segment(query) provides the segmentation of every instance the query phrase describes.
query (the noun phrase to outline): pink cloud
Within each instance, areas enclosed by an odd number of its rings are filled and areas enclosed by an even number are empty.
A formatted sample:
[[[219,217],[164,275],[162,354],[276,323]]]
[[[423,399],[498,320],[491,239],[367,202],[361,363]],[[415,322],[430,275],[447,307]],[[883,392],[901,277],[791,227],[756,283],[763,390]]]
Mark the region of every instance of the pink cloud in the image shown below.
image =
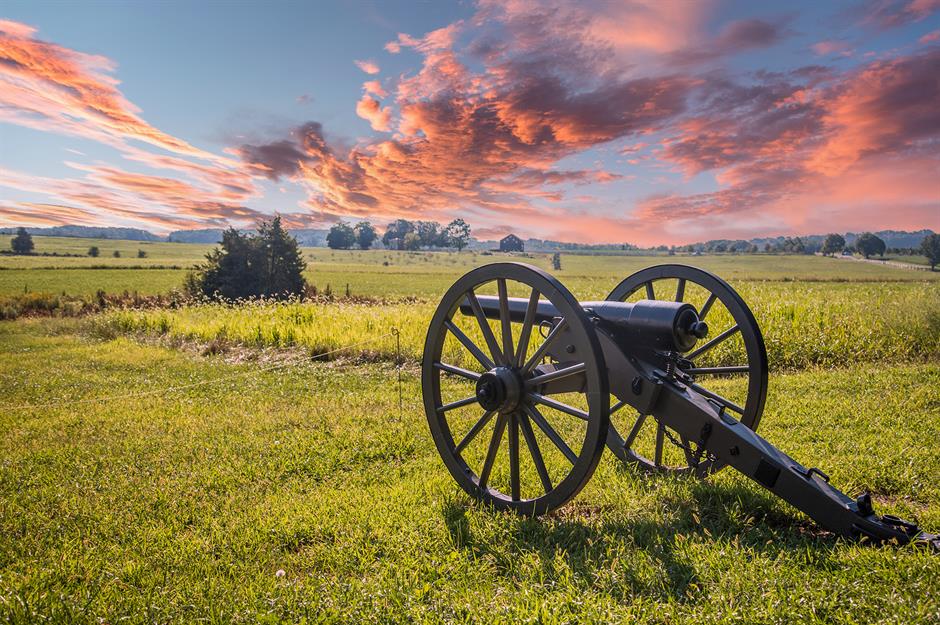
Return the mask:
[[[385,98],[389,93],[383,88],[381,82],[377,80],[363,82],[363,88],[366,93],[373,95],[379,98]]]
[[[390,130],[391,116],[391,107],[382,108],[379,101],[372,98],[366,93],[357,103],[356,108],[357,115],[368,121],[373,129],[379,131],[386,132]]]
[[[922,36],[918,41],[922,44],[926,44],[935,42],[940,41],[940,30],[935,30]]]
[[[847,55],[851,53],[850,47],[848,43],[844,41],[827,40],[815,43],[811,47],[815,54],[822,56],[826,56],[837,53],[844,55]]]
[[[151,126],[119,90],[113,61],[34,40],[34,28],[0,21],[0,121],[94,139],[118,149],[128,165],[70,163],[77,175],[56,180],[0,169],[0,185],[47,196],[49,203],[3,203],[0,218],[12,221],[34,209],[46,220],[108,218],[165,228],[249,223],[263,214],[247,205],[260,195],[258,180],[291,181],[306,191],[306,213],[288,215],[289,223],[308,224],[349,217],[448,220],[461,215],[486,235],[513,232],[570,240],[654,243],[779,230],[802,232],[836,218],[847,228],[935,226],[940,210],[936,189],[938,118],[940,54],[935,48],[867,63],[845,71],[812,65],[791,71],[730,75],[712,63],[742,52],[775,45],[789,34],[785,21],[750,19],[714,25],[711,3],[593,2],[482,1],[475,16],[419,36],[401,34],[385,47],[390,53],[411,50],[421,64],[392,81],[367,80],[354,111],[381,134],[359,139],[351,146],[329,141],[321,124],[311,121],[270,139],[247,141],[216,156]],[[565,169],[561,160],[598,148],[616,158],[618,153],[666,175],[656,178],[663,192],[632,205],[582,192],[589,185],[607,185],[614,198],[633,179],[596,163],[586,169]],[[911,22],[933,10],[931,2],[892,2]],[[840,41],[820,41],[813,48],[822,55],[848,51]],[[362,71],[379,74],[375,61],[356,61]],[[684,192],[691,179],[709,191]],[[891,21],[882,6],[881,23]]]
[[[360,70],[368,74],[373,75],[378,74],[380,70],[379,66],[375,62],[371,60],[355,60],[354,63]]]
[[[861,10],[862,22],[881,28],[891,28],[901,26],[908,23],[921,21],[940,9],[940,0],[869,0]],[[853,12],[858,10],[853,8]]]

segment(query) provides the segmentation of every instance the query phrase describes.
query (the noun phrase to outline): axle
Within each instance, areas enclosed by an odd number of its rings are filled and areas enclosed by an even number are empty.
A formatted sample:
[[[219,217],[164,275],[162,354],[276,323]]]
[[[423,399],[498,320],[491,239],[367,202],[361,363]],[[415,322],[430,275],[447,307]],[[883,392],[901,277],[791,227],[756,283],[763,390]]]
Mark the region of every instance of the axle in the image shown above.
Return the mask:
[[[607,301],[595,301],[581,302],[580,306],[622,345],[641,346],[655,350],[684,353],[694,348],[697,340],[707,336],[708,326],[700,320],[697,312],[691,304],[654,300],[641,300],[634,303]],[[527,314],[528,299],[509,297],[506,302],[509,319],[514,322],[523,323]],[[494,296],[476,296],[482,315],[488,319],[500,320],[500,299]],[[535,310],[533,320],[535,324],[550,323],[559,316],[557,309],[547,300],[539,300]],[[460,305],[461,314],[475,315],[472,301],[466,298]]]

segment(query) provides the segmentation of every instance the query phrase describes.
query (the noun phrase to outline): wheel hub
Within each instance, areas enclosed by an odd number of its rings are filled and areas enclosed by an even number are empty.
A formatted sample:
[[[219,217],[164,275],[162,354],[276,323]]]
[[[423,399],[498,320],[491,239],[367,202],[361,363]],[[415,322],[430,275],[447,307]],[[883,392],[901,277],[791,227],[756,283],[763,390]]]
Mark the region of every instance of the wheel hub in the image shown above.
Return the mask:
[[[476,386],[476,397],[479,404],[486,410],[492,411],[507,412],[514,410],[518,405],[522,395],[523,384],[519,374],[515,371],[507,367],[497,367],[481,375]]]

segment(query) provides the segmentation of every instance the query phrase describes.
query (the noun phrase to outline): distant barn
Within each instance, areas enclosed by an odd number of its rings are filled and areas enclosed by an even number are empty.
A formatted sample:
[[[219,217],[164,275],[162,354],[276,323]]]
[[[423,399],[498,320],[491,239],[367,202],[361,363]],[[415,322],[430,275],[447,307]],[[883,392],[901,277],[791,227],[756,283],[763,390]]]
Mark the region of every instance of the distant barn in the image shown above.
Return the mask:
[[[520,238],[513,234],[510,234],[500,240],[499,248],[500,252],[524,252],[524,243]]]

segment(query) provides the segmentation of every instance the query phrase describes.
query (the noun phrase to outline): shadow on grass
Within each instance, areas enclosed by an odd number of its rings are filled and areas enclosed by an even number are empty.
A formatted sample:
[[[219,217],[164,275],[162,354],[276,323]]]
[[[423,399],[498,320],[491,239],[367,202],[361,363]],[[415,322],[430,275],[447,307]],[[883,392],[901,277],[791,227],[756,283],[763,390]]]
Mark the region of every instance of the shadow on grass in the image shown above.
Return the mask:
[[[601,587],[617,600],[642,595],[656,599],[695,602],[702,598],[702,586],[695,566],[701,544],[730,545],[732,549],[748,552],[745,558],[761,557],[772,561],[783,554],[807,572],[832,569],[831,557],[836,538],[780,507],[772,496],[745,484],[723,485],[696,481],[687,488],[692,500],[664,495],[665,520],[643,513],[633,518],[607,520],[603,510],[571,504],[552,515],[534,519],[484,510],[497,522],[475,529],[469,512],[482,509],[469,499],[446,502],[441,512],[455,548],[472,552],[474,556],[494,562],[499,573],[508,577],[519,576],[518,562],[536,556],[544,581],[556,582],[569,574],[586,587]],[[677,479],[653,476],[642,479],[648,489],[660,492],[663,480]],[[617,571],[608,588],[601,580],[613,570]],[[723,566],[726,556],[718,556],[708,566]],[[570,573],[558,570],[557,559],[562,557]]]

